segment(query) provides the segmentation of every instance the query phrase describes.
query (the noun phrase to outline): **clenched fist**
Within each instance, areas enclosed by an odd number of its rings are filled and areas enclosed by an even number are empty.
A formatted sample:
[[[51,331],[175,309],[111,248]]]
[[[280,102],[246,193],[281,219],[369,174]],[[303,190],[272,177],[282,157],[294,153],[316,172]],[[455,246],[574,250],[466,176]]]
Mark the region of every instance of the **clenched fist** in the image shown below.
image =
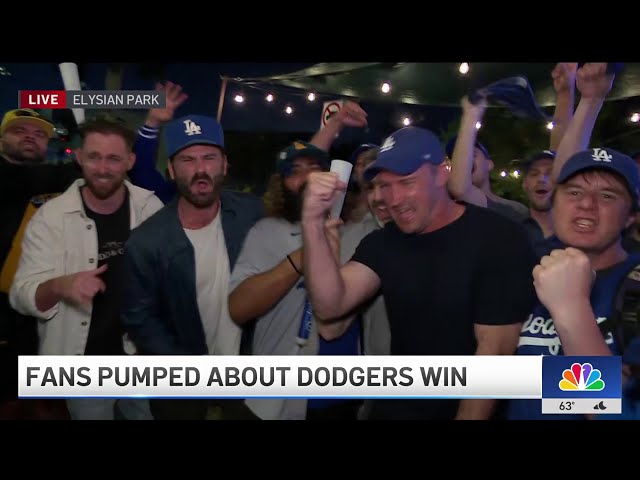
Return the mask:
[[[304,222],[320,222],[323,226],[328,212],[342,191],[346,190],[347,184],[339,180],[337,172],[311,172],[307,179],[307,185],[305,189],[302,216]]]
[[[592,284],[594,277],[589,258],[580,250],[570,247],[562,250],[554,250],[547,256],[543,257],[538,265],[533,269],[534,284],[538,297],[552,315],[559,310],[566,309],[567,306],[574,305],[580,302],[589,302]]]
[[[553,86],[556,93],[559,93],[571,90],[575,84],[577,67],[577,63],[558,63],[552,71]]]
[[[343,106],[336,115],[336,121],[340,122],[343,126],[354,127],[363,127],[367,126],[367,114],[356,102],[348,101]]]
[[[607,63],[587,63],[577,70],[576,79],[576,85],[581,94],[582,98],[591,98],[602,99],[606,97],[612,88],[615,75],[606,73]]]

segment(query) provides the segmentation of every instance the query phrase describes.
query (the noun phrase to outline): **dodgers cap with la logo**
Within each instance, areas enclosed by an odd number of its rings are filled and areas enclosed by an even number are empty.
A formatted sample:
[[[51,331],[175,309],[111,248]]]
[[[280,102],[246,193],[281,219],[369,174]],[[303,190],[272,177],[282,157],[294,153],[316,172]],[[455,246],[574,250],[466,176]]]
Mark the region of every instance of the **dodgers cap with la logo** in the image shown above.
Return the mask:
[[[171,122],[166,126],[165,137],[168,156],[171,158],[177,154],[180,150],[193,145],[212,145],[217,146],[224,150],[224,134],[221,126],[215,118],[199,115],[190,115],[175,120]]]
[[[419,127],[409,126],[396,131],[388,137],[380,148],[376,160],[367,167],[363,174],[365,181],[370,182],[380,171],[384,170],[401,175],[409,175],[413,173],[425,164],[440,165],[445,159],[445,151],[438,137],[431,131]]]
[[[618,174],[626,181],[626,185],[632,198],[633,204],[637,209],[638,203],[640,184],[640,176],[637,165],[631,157],[615,150],[608,148],[593,148],[578,152],[571,156],[562,167],[557,180],[558,185],[564,183],[572,177],[577,174],[584,171],[597,169],[602,170],[608,170]]]

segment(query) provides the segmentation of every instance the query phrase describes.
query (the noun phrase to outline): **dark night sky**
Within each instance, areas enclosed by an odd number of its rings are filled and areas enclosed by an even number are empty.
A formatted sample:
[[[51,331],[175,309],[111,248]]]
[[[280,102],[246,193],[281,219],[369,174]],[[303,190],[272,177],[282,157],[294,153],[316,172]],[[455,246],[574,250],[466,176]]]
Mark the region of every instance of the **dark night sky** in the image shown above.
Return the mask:
[[[239,132],[283,133],[298,132],[311,134],[319,128],[323,101],[336,99],[321,96],[313,103],[307,101],[306,93],[277,95],[274,103],[265,102],[265,92],[244,87],[230,81],[227,88],[221,122],[225,130]],[[237,77],[258,77],[292,72],[313,65],[308,63],[184,63],[180,64],[166,64],[165,78],[181,85],[190,97],[178,112],[178,116],[194,113],[216,116],[221,86],[220,76]],[[380,141],[391,131],[401,127],[401,118],[408,114],[416,124],[438,131],[445,128],[459,113],[454,110],[402,105],[372,104],[362,104],[369,115],[369,130],[352,129],[341,136],[341,141],[351,142]],[[4,112],[16,107],[18,90],[38,89],[47,90],[64,89],[56,63],[5,63],[4,67],[11,72],[12,76],[0,76],[0,111]],[[82,77],[87,89],[103,89],[107,64],[86,64]],[[139,75],[139,65],[127,64],[123,80],[122,89],[153,89],[152,81]],[[232,100],[237,93],[243,93],[246,101],[242,104],[238,104]],[[287,115],[283,112],[287,104],[294,108],[294,115]]]

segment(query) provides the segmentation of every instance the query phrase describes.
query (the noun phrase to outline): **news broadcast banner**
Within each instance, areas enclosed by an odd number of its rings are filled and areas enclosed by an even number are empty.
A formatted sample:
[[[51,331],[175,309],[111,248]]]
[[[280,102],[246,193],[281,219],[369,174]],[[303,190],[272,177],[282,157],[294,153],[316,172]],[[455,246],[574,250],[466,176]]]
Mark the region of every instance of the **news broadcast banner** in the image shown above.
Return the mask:
[[[139,109],[166,108],[166,96],[164,92],[153,91],[121,90],[115,91],[100,90],[96,91],[82,90],[22,90],[18,92],[20,108],[43,109],[101,109],[105,108],[116,109]]]
[[[622,414],[622,363],[619,357],[504,356],[140,356],[19,356],[19,397],[26,398],[148,397],[152,398],[377,398],[542,399],[542,413],[555,414]]]
[[[129,397],[164,398],[377,398],[542,399],[542,414],[622,414],[622,363],[619,357],[509,356],[250,356],[22,356],[19,360],[19,397],[24,398],[125,398]],[[156,91],[27,90],[19,92],[19,108],[46,109],[90,109],[111,108],[134,109],[166,108],[166,96]]]

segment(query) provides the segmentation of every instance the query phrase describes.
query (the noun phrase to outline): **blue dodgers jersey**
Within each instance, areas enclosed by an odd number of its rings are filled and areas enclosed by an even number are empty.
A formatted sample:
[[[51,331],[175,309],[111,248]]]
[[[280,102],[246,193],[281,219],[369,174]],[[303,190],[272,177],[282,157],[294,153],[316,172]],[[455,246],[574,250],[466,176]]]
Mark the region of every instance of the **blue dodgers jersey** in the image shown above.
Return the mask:
[[[538,303],[523,325],[516,354],[521,355],[564,355],[553,321],[543,304]],[[598,272],[591,293],[591,303],[597,323],[601,324],[613,315],[615,297],[620,283],[630,270],[640,263],[640,254],[629,255],[624,262]],[[507,414],[508,419],[519,420],[535,419],[566,420],[570,419],[579,420],[585,418],[581,415],[542,414],[541,400],[526,400],[510,400],[508,405]],[[612,334],[608,333],[605,340],[614,354],[621,354]]]

